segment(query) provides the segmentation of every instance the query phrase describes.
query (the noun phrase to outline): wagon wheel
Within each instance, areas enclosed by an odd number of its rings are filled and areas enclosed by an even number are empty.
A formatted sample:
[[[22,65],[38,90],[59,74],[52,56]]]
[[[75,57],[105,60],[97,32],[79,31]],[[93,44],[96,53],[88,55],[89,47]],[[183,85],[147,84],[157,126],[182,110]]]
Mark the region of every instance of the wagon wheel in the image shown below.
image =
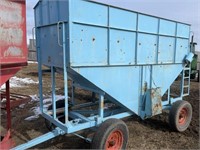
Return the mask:
[[[126,149],[127,144],[128,140],[128,136],[129,132],[127,127],[125,123],[122,121],[118,119],[109,119],[107,120],[101,124],[96,133],[95,133],[91,144],[91,148],[94,149],[98,149],[113,150],[117,150]]]
[[[181,101],[178,101],[173,104],[169,114],[169,123],[171,127],[171,128],[177,131],[182,132],[186,130],[189,126],[192,118],[192,108],[191,104],[186,101],[185,101],[179,100]]]

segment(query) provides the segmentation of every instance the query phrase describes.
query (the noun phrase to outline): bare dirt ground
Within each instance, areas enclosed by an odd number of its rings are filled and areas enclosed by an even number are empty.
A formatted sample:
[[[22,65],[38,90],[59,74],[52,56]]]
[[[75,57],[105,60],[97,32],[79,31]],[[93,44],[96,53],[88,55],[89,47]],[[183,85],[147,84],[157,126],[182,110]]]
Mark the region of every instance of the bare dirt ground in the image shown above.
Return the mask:
[[[191,81],[191,91],[190,96],[184,99],[188,101],[192,104],[193,108],[193,116],[191,124],[189,128],[185,132],[181,133],[175,132],[171,130],[168,124],[168,113],[164,112],[162,115],[154,117],[150,119],[143,121],[138,117],[132,117],[124,119],[129,129],[129,138],[128,149],[199,149],[199,87],[199,83],[195,81]],[[43,134],[49,132],[45,125],[42,117],[32,121],[25,121],[24,119],[34,114],[33,113],[32,108],[38,105],[38,102],[32,101],[25,104],[24,108],[20,108],[18,107],[12,110],[12,124],[13,138],[17,145],[24,143],[30,140]],[[83,140],[75,136],[71,135],[66,135],[58,137],[34,147],[33,149],[86,149],[90,148],[90,144],[87,143]],[[24,68],[15,76],[22,78],[27,77],[37,81],[37,64],[29,64],[29,66]],[[12,92],[21,94],[32,95],[38,94],[39,90],[37,84],[31,84],[23,87],[17,88],[12,88]],[[45,86],[44,90],[44,94],[49,95],[51,94],[50,86],[51,88],[50,75],[45,73],[44,77],[43,82]],[[57,75],[57,88],[58,94],[63,94],[62,92],[58,92],[63,88],[62,76]],[[5,116],[5,112],[1,111],[1,125],[5,127],[6,120]],[[85,98],[89,97],[88,93],[84,93],[82,90],[77,92],[78,95],[82,94]],[[177,86],[172,89],[176,94]]]

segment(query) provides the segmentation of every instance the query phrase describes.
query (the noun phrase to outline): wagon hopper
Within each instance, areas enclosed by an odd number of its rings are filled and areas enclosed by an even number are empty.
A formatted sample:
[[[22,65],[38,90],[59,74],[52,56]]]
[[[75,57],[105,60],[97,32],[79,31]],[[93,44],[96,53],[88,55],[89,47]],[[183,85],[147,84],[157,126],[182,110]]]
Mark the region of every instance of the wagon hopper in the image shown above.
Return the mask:
[[[164,109],[170,109],[169,119],[171,127],[180,132],[184,131],[188,128],[192,115],[192,109],[190,104],[182,100],[183,97],[189,95],[190,82],[190,77],[185,74],[186,71],[190,71],[190,65],[193,55],[190,51],[190,25],[183,23],[140,13],[91,1],[83,0],[53,1],[43,0],[38,2],[35,8],[36,38],[39,68],[40,92],[40,103],[42,114],[52,126],[54,130],[25,144],[18,147],[15,149],[24,149],[55,137],[61,134],[74,134],[91,142],[92,148],[103,149],[125,149],[128,138],[128,130],[126,124],[119,119],[130,116],[135,114],[144,119],[161,114]],[[48,66],[51,70],[52,90],[52,105],[47,111],[43,107],[43,96],[42,71],[42,65]],[[98,100],[77,104],[74,98],[74,88],[82,88],[91,91],[94,95],[98,96]],[[55,72],[63,73],[65,100],[58,102],[55,99]],[[181,72],[182,78],[180,86],[180,95],[173,97],[170,96],[170,86]],[[99,127],[93,137],[88,139],[74,132],[93,127]],[[72,80],[72,95],[71,99],[68,98],[68,79]],[[104,106],[109,103],[115,106],[106,110]],[[166,100],[161,100],[166,91],[168,96]],[[94,105],[98,105],[95,110],[89,110]],[[60,119],[61,115],[63,119]]]

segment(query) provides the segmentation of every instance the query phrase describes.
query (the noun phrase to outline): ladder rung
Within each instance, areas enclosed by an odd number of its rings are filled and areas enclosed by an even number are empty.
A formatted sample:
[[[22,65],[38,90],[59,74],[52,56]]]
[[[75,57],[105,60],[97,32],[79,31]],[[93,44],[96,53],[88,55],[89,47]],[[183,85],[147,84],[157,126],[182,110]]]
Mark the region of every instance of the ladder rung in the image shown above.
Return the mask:
[[[183,94],[183,96],[189,96],[189,93],[185,93],[187,94]]]
[[[189,77],[184,77],[184,80],[187,80],[185,79],[189,80],[191,78]]]
[[[184,68],[185,71],[189,71],[191,69],[189,68]]]
[[[189,85],[185,86],[182,87],[186,88],[189,88]]]

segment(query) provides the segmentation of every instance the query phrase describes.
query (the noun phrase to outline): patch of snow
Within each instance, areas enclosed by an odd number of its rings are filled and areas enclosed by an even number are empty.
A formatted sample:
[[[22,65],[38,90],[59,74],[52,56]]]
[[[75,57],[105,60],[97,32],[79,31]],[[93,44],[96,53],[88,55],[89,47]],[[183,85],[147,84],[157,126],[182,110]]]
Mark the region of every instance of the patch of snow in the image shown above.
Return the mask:
[[[38,102],[39,101],[39,97],[36,95],[30,95],[31,99],[31,101],[35,101]]]
[[[109,109],[114,106],[116,106],[116,105],[111,103],[107,103],[104,105],[104,109]]]
[[[30,111],[31,111],[35,114],[33,115],[24,119],[27,121],[32,121],[38,119],[40,114],[41,114],[39,103],[38,102],[38,106],[34,107],[32,107]],[[43,100],[44,106],[44,111],[46,111],[51,104],[52,106],[52,97],[48,96],[50,97],[45,96],[43,97],[47,97]],[[33,99],[31,100],[34,101],[39,102],[39,97],[37,95],[36,95],[29,96]],[[61,95],[56,95],[55,97],[56,101],[61,100],[65,98],[65,96]]]
[[[38,62],[36,61],[28,61],[28,64],[38,64]]]
[[[65,99],[65,96],[61,95],[56,95],[55,97],[56,101],[60,100]],[[52,103],[52,97],[48,98],[43,100],[44,104],[51,103]]]
[[[16,87],[22,87],[26,85],[27,84],[38,84],[39,82],[38,81],[34,81],[30,78],[19,78],[15,76],[11,78],[10,79],[10,86],[11,88]],[[1,86],[1,89],[5,89],[6,88],[5,84]]]
[[[36,120],[40,117],[38,116],[31,116],[24,119],[27,121],[31,121]]]
[[[23,109],[25,105],[26,104],[23,104],[19,105],[19,108]]]
[[[6,98],[4,98],[0,101],[2,102],[6,102]]]

